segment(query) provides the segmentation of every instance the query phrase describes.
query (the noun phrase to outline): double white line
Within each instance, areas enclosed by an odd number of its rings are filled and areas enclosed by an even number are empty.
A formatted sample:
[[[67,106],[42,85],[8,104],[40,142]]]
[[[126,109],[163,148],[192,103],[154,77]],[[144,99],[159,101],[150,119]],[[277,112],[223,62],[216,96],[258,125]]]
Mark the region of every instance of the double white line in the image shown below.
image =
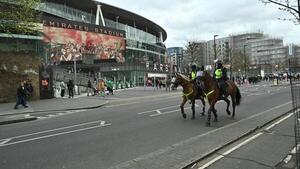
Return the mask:
[[[2,139],[0,139],[0,147],[2,147],[17,144],[31,141],[38,140],[51,137],[68,134],[72,133],[79,132],[92,129],[103,127],[111,125],[111,123],[106,123],[105,121],[97,120],[99,121],[95,121],[83,123],[75,125],[68,126],[55,129],[47,130],[39,132],[22,135],[8,138]],[[92,124],[96,124],[94,126],[77,129],[73,130],[67,131],[51,134],[40,136],[37,135],[39,135],[47,133],[49,133],[57,131],[61,131],[67,129],[83,126],[90,125]],[[37,136],[37,137],[30,138],[26,139],[21,139],[24,138],[29,137],[31,136]],[[11,141],[15,139],[20,139],[22,140],[11,142]]]

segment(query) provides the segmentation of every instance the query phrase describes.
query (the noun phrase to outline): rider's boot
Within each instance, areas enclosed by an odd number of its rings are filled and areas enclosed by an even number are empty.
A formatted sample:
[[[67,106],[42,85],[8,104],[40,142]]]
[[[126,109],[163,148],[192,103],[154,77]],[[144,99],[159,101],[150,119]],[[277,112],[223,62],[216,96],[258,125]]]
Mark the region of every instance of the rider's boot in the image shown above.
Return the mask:
[[[221,85],[220,90],[220,98],[224,98],[225,97],[224,90],[224,89]]]

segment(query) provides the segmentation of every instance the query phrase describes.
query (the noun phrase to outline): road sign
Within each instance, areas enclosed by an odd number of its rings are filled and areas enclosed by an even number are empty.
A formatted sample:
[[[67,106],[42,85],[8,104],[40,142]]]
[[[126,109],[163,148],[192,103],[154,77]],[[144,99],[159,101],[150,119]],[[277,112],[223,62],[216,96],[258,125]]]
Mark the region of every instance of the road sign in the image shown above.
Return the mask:
[[[293,54],[293,45],[291,44],[289,44],[288,49],[288,54],[290,58]]]

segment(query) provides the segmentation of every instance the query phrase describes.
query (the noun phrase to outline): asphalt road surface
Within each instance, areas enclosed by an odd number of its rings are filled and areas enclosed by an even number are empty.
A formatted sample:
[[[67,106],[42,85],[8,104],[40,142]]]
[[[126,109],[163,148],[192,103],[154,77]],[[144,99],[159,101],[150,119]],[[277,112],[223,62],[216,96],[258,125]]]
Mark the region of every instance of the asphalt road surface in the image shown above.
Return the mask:
[[[111,102],[103,108],[83,111],[63,112],[51,116],[51,112],[40,114],[30,114],[39,117],[37,121],[0,126],[0,169],[31,169],[35,168],[52,169],[89,169],[122,168],[156,168],[180,168],[199,157],[204,156],[215,148],[241,135],[248,129],[272,119],[291,109],[291,102],[290,87],[284,86],[272,87],[268,85],[261,84],[254,86],[240,87],[243,99],[241,106],[237,107],[236,119],[232,121],[226,113],[224,102],[219,102],[216,107],[219,117],[219,122],[213,123],[210,128],[205,126],[206,116],[201,117],[200,112],[202,108],[200,102],[196,101],[196,120],[190,120],[191,115],[190,104],[186,104],[187,119],[183,119],[178,108],[181,101],[181,92],[168,92],[156,90],[131,90],[120,92],[105,98]],[[183,146],[189,147],[194,151],[175,152]],[[165,154],[173,154],[176,161],[169,160]],[[194,153],[192,156],[183,153]],[[94,97],[90,99],[104,99]],[[179,157],[181,154],[185,158]]]

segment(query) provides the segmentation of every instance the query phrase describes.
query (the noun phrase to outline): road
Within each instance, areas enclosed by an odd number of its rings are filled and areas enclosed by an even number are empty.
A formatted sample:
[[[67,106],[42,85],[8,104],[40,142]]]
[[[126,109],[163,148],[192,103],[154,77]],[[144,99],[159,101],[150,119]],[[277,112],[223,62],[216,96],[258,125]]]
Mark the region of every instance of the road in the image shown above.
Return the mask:
[[[274,118],[291,108],[290,88],[285,86],[275,87],[261,84],[256,86],[240,87],[243,98],[241,106],[237,107],[236,119],[232,121],[225,111],[225,103],[219,102],[216,107],[218,111],[219,123],[212,123],[211,127],[205,127],[206,116],[202,117],[197,113],[196,120],[189,119],[191,115],[190,104],[185,105],[188,119],[182,119],[179,109],[179,105],[181,101],[181,92],[149,91],[126,91],[105,98],[111,102],[107,106],[97,109],[61,114],[46,117],[41,114],[32,114],[41,117],[37,121],[6,125],[0,127],[0,168],[7,169],[29,169],[36,168],[51,169],[55,168],[74,169],[124,168],[141,164],[141,168],[158,168],[162,166],[166,168],[183,167],[187,162],[206,155],[215,148],[243,134],[249,129]],[[190,147],[195,151],[175,152],[181,148],[187,149],[191,144],[197,147]],[[176,156],[182,155],[185,157],[171,158],[163,154],[172,154]],[[195,111],[200,112],[202,108],[199,100]]]

